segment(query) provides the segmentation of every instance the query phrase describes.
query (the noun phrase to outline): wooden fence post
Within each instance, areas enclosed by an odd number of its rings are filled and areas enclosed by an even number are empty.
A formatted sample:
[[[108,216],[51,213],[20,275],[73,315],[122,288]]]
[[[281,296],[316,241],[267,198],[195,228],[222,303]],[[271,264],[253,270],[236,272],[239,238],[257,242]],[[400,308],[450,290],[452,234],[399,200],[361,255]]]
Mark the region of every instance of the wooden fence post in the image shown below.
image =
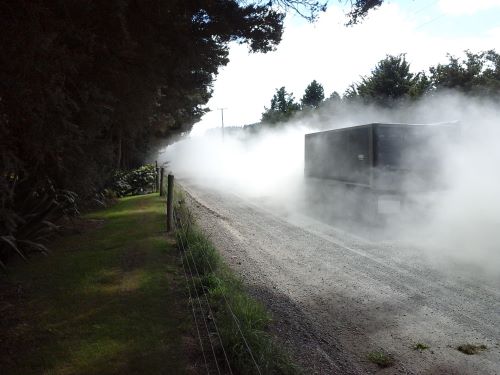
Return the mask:
[[[160,196],[164,196],[164,169],[162,166],[160,169],[160,177],[159,190],[159,194]]]
[[[155,161],[155,172],[156,170],[155,179],[155,192],[159,192],[159,172],[158,163],[159,162]]]
[[[173,223],[173,201],[174,179],[174,175],[168,173],[167,199],[167,230],[169,233],[172,229]]]

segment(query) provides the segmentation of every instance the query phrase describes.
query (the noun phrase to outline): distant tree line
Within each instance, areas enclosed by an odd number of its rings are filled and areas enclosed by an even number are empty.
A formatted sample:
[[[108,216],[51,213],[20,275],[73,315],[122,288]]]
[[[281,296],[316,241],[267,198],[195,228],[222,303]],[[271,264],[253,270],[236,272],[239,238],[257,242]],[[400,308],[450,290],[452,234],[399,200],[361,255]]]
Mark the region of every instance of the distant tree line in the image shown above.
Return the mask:
[[[296,102],[292,93],[287,91],[285,87],[278,88],[272,98],[270,108],[266,107],[261,119],[262,123],[273,124],[286,122],[294,117],[307,114],[312,110],[328,105],[342,102],[353,103],[373,104],[383,107],[391,108],[402,105],[427,95],[431,95],[444,90],[455,90],[473,96],[485,96],[491,98],[500,98],[500,55],[493,50],[476,53],[466,51],[463,60],[448,54],[448,62],[430,67],[428,73],[424,72],[413,73],[404,54],[394,56],[388,55],[383,60],[379,61],[370,74],[361,78],[360,82],[352,83],[342,96],[335,92],[325,99],[323,86],[315,80],[307,86],[300,102]]]

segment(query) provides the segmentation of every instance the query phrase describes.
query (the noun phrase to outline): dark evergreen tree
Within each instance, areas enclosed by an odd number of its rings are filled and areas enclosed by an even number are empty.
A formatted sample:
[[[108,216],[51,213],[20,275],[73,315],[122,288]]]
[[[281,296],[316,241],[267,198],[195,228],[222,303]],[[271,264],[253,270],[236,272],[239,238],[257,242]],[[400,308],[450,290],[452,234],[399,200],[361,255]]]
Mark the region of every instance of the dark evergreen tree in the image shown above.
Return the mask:
[[[404,99],[409,98],[412,92],[417,93],[415,86],[420,82],[420,74],[416,75],[410,72],[410,65],[406,60],[404,54],[396,56],[388,56],[377,64],[370,76],[363,77],[361,82],[356,86],[356,90],[352,93],[351,97],[358,95],[367,102],[372,102],[386,106],[390,106]]]
[[[305,92],[301,100],[302,108],[316,108],[323,102],[324,98],[324,87],[315,80],[314,80],[306,87]]]
[[[60,204],[63,196],[74,202],[74,195],[60,193],[68,190],[77,191],[82,199],[90,199],[104,187],[116,168],[130,168],[139,165],[158,139],[170,139],[189,130],[205,111],[204,107],[211,95],[211,85],[220,67],[228,63],[228,42],[247,43],[252,52],[268,52],[280,42],[283,28],[284,10],[293,9],[313,21],[326,5],[316,0],[227,0],[223,1],[203,0],[73,0],[45,0],[29,1],[5,0],[0,3],[0,44],[2,48],[0,59],[0,221],[0,263],[3,252],[14,248],[16,235],[27,232],[21,228],[28,222],[45,222],[45,214]],[[29,233],[45,233],[46,228]],[[32,213],[29,207],[42,211]]]
[[[55,207],[62,207],[61,198],[74,202],[74,195],[60,193],[69,190],[78,192],[81,199],[90,200],[105,187],[116,168],[131,168],[143,163],[145,156],[159,137],[166,139],[189,130],[200,117],[211,94],[211,84],[220,67],[228,62],[228,42],[248,43],[251,51],[270,52],[281,40],[284,15],[270,5],[234,0],[221,1],[161,0],[144,1],[126,0],[50,0],[28,1],[5,0],[0,3],[0,43],[2,50],[0,61],[0,144],[2,148],[0,163],[0,259],[19,245],[35,248],[33,238],[23,238],[28,233],[46,233],[49,227],[27,230],[26,225],[47,222],[47,215]]]
[[[451,89],[470,94],[488,96],[498,96],[500,93],[500,55],[493,50],[477,53],[473,53],[469,51],[465,51],[466,58],[461,60],[453,56],[449,55],[449,62],[446,64],[440,64],[430,68],[431,78],[432,83],[437,90],[446,89]]]
[[[277,89],[271,100],[271,105],[269,109],[265,107],[265,111],[262,115],[261,121],[267,123],[271,124],[275,124],[281,122],[285,122],[291,118],[296,112],[300,110],[300,105],[296,103],[292,93],[288,93],[284,87],[280,87],[282,88]]]

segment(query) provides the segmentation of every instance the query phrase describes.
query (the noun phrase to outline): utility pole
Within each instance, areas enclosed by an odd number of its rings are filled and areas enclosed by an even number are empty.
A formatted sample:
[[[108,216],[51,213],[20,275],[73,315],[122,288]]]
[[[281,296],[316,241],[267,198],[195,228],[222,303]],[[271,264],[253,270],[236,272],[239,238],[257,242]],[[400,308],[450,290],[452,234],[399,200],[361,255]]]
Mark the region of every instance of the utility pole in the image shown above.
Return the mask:
[[[224,110],[228,108],[218,108],[221,112],[221,120],[222,134],[223,142],[224,140]]]

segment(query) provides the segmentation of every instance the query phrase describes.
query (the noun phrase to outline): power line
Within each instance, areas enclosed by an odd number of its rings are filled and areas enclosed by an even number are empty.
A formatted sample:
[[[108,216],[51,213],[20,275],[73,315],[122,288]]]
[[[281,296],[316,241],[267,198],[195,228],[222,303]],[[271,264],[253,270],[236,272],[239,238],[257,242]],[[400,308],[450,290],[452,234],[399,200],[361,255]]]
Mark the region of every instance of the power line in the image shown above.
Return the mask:
[[[427,9],[436,4],[439,0],[435,0],[433,1],[422,8],[421,8],[415,12],[413,12],[413,16],[421,12],[422,11]]]
[[[421,8],[420,8],[414,12],[412,12],[412,16],[408,19],[408,22],[414,21],[418,18],[414,16],[416,15],[438,3],[439,0],[434,0]],[[428,21],[426,21],[417,26],[414,30],[417,30],[440,19],[446,15],[442,13]]]
[[[415,28],[414,30],[417,30],[423,27],[440,19],[446,15],[444,14],[442,14],[434,18],[429,21],[423,23]]]

